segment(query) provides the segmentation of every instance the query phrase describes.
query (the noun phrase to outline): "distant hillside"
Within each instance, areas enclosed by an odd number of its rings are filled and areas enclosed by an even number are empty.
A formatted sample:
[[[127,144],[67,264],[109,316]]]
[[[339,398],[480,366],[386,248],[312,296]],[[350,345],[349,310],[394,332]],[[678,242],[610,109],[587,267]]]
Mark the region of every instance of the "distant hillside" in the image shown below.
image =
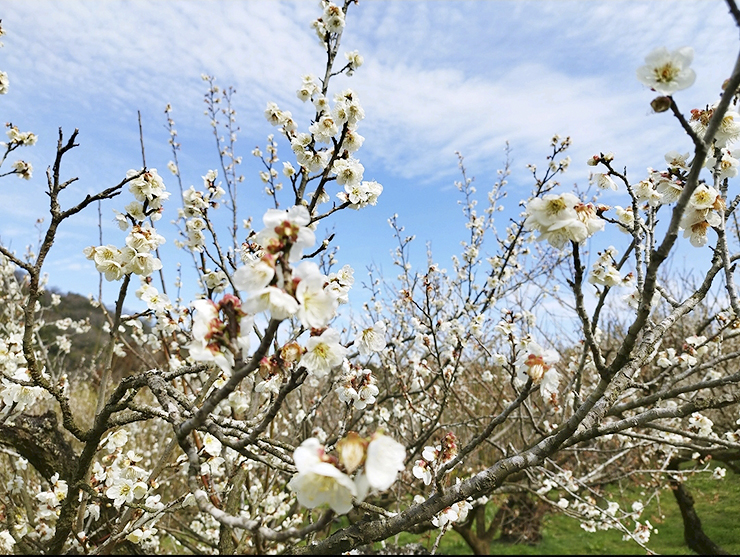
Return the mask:
[[[41,329],[40,336],[46,346],[51,360],[54,361],[63,358],[63,367],[67,372],[70,380],[77,379],[97,379],[99,375],[99,363],[100,357],[110,338],[104,327],[108,321],[102,308],[94,306],[87,297],[72,292],[62,293],[57,289],[52,287],[45,292],[41,301],[44,311],[43,318],[46,325]],[[141,367],[140,360],[131,353],[124,358],[114,357],[114,375],[124,376]],[[54,342],[57,336],[68,334],[72,348],[68,354],[62,355]],[[57,320],[70,320],[75,323],[84,323],[86,331],[79,333],[72,328],[65,330],[53,325]],[[52,306],[52,295],[59,295],[59,304]],[[150,330],[150,326],[144,321],[144,330]],[[108,307],[107,311],[112,314],[114,310]]]

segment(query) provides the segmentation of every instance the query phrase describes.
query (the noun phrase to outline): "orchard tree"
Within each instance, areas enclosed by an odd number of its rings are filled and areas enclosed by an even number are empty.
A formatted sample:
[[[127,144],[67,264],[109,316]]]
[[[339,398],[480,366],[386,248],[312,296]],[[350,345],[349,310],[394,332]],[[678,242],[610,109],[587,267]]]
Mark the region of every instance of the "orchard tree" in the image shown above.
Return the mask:
[[[574,517],[587,532],[611,528],[648,550],[654,526],[641,514],[650,497],[672,486],[685,512],[694,511],[682,482],[688,473],[706,473],[720,480],[740,459],[738,412],[740,302],[734,276],[740,241],[735,211],[740,199],[731,189],[738,175],[740,58],[723,84],[721,97],[686,112],[673,96],[695,82],[691,47],[650,52],[635,76],[657,95],[650,104],[693,141],[692,153],[655,145],[667,163],[631,178],[620,156],[594,148],[588,192],[566,191],[559,181],[570,165],[570,138],[552,136],[544,170],[528,165],[531,192],[517,217],[500,223],[513,170],[507,162],[479,208],[477,191],[460,154],[458,188],[466,221],[460,251],[447,270],[428,249],[428,264],[415,270],[408,257],[414,239],[395,215],[388,221],[398,241],[392,278],[368,267],[369,300],[356,320],[343,325],[356,271],[337,260],[341,233],[317,239],[317,229],[340,211],[364,210],[376,204],[384,186],[366,178],[358,156],[364,111],[354,90],[332,90],[332,77],[361,71],[362,55],[339,50],[351,0],[340,5],[324,0],[311,26],[327,55],[321,74],[297,78],[297,96],[313,109],[308,123],[268,101],[264,114],[277,131],[251,153],[262,163],[257,189],[246,190],[235,145],[238,131],[231,90],[204,74],[206,104],[217,147],[216,167],[203,170],[202,187],[185,187],[178,160],[180,148],[171,105],[164,108],[172,155],[167,179],[147,164],[142,137],[141,166],[108,187],[67,207],[59,195],[77,178],[64,178],[63,159],[77,144],[78,133],[59,131],[56,157],[45,174],[50,216],[38,246],[21,255],[0,244],[0,463],[0,546],[6,553],[238,553],[333,554],[362,549],[404,533],[434,532],[433,553],[446,532],[455,528],[478,554],[488,553],[494,533],[514,539],[522,524],[506,519],[505,509],[530,510],[535,521],[539,505]],[[113,203],[122,241],[85,249],[91,271],[119,287],[116,300],[90,300],[105,317],[105,346],[83,364],[70,367],[68,356],[91,323],[53,315],[61,297],[48,291],[44,265],[66,221],[102,202]],[[182,277],[166,277],[158,249],[167,241],[174,243],[198,275],[199,296],[191,300],[167,295],[167,285],[180,292]],[[9,123],[0,172],[7,179],[32,180],[32,165],[9,155],[35,145],[36,135]],[[707,264],[698,274],[675,277],[665,265],[679,248],[705,253]],[[646,498],[619,504],[602,486],[631,476],[642,484]],[[267,195],[274,206],[254,219],[237,206],[238,195]],[[158,222],[167,206],[177,207],[177,234],[167,239]],[[129,316],[123,306],[135,295],[147,309]],[[486,507],[508,496],[492,523],[486,519]],[[588,245],[603,244],[589,269],[584,263]],[[623,206],[601,203],[602,190],[623,198]],[[0,71],[0,94],[10,92],[9,77]],[[729,13],[740,27],[740,10],[728,0]],[[553,327],[547,313],[556,309],[561,328]],[[693,545],[703,552],[720,551],[715,545]]]

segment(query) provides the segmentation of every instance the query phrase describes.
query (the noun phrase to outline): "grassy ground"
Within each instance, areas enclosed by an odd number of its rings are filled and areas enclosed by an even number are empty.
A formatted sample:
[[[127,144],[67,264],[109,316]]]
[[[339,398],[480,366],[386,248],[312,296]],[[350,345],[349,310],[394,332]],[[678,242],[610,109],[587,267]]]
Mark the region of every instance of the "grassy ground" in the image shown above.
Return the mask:
[[[633,541],[622,541],[622,534],[616,531],[599,531],[590,533],[583,530],[578,521],[560,514],[548,513],[543,520],[542,541],[535,545],[508,545],[493,541],[490,554],[509,555],[630,555],[646,555],[645,550]],[[695,508],[701,520],[704,531],[712,540],[731,554],[740,555],[740,527],[737,522],[740,515],[740,476],[735,476],[728,470],[725,480],[712,480],[708,474],[696,475],[688,479],[686,483],[695,501]],[[683,524],[680,511],[670,490],[663,490],[658,499],[653,499],[646,507],[641,517],[641,523],[648,519],[657,530],[651,537],[648,547],[657,554],[694,554],[686,545],[683,538]],[[457,533],[450,531],[443,537],[437,554],[472,554],[471,550]],[[433,531],[419,538],[401,537],[398,543],[419,542],[431,549],[438,531]]]

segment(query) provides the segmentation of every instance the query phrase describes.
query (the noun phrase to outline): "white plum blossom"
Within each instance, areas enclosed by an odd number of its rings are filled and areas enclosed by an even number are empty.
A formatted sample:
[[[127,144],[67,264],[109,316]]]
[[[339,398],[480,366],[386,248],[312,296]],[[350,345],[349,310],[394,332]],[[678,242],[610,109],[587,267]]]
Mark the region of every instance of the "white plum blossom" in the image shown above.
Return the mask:
[[[666,153],[664,157],[667,163],[671,168],[675,168],[683,170],[688,170],[688,160],[690,155],[691,154],[687,152],[682,154],[677,151],[673,150]]]
[[[119,476],[115,478],[112,484],[106,489],[105,493],[106,497],[114,500],[113,504],[116,509],[120,509],[124,503],[131,503],[136,499],[140,499],[147,495],[148,489],[146,483]]]
[[[708,437],[714,436],[712,429],[714,424],[709,418],[698,412],[694,412],[688,417],[689,426],[689,430],[701,436]]]
[[[404,465],[406,450],[404,446],[393,439],[381,433],[376,432],[372,437],[367,449],[367,454],[364,467],[364,474],[360,475],[356,481],[358,488],[359,498],[364,499],[363,493],[367,492],[369,488],[382,492],[388,489],[396,480],[399,472],[405,469]]]
[[[272,319],[281,320],[286,319],[296,314],[299,309],[299,303],[294,297],[279,288],[273,286],[269,286],[253,293],[244,303],[244,307],[246,311],[252,314],[256,314],[265,311],[269,312]]]
[[[342,363],[348,351],[345,347],[340,344],[340,333],[334,329],[328,328],[321,335],[310,337],[306,342],[306,352],[301,359],[301,363],[309,373],[317,377],[322,377],[326,375],[335,367]]]
[[[618,227],[619,230],[624,233],[631,234],[634,227],[635,221],[634,215],[633,211],[631,207],[624,208],[620,206],[614,206],[615,212],[616,213],[619,226]]]
[[[445,509],[440,513],[430,520],[436,527],[441,528],[447,527],[450,524],[457,522],[461,522],[465,520],[469,511],[473,508],[472,504],[466,500],[464,500],[456,503]]]
[[[295,169],[290,162],[286,161],[284,162],[283,163],[283,174],[288,178],[290,178],[296,174],[296,170]]]
[[[327,31],[331,33],[341,33],[345,25],[345,15],[343,9],[330,1],[325,4],[322,20]]]
[[[594,173],[592,179],[595,184],[599,187],[599,189],[605,190],[609,189],[614,191],[618,191],[618,186],[613,180],[610,175],[603,173]]]
[[[329,292],[336,298],[339,304],[348,303],[349,299],[348,295],[349,291],[354,283],[354,271],[350,265],[344,265],[338,272],[332,273],[327,277],[328,283],[325,288]]]
[[[336,176],[337,185],[345,185],[351,188],[359,184],[362,180],[364,169],[363,165],[356,159],[352,158],[346,159],[337,159],[332,166],[332,171]]]
[[[650,206],[655,207],[659,206],[663,201],[660,194],[656,189],[655,184],[650,178],[639,182],[633,186],[633,191],[638,202],[647,202]],[[652,171],[650,168],[649,170],[652,177]]]
[[[113,453],[118,449],[122,447],[128,442],[128,437],[129,435],[126,429],[121,428],[113,432],[106,436],[101,443],[109,453]]]
[[[275,126],[280,125],[283,119],[283,114],[276,103],[269,101],[264,112],[265,117],[269,123]]]
[[[693,59],[694,52],[692,47],[683,47],[671,52],[663,46],[652,51],[645,59],[646,64],[637,69],[637,79],[657,92],[666,95],[671,95],[676,91],[686,89],[694,83],[696,76],[694,70],[689,67]]]
[[[0,531],[0,550],[7,554],[14,554],[14,547],[16,543],[14,538],[8,530]],[[0,94],[3,94],[7,91],[3,91],[2,86],[2,74],[5,72],[0,72]]]
[[[334,99],[337,104],[342,106],[342,110],[347,119],[346,122],[350,128],[355,128],[360,120],[361,120],[365,117],[364,110],[360,104],[356,94],[350,89],[346,89],[334,96]]]
[[[345,53],[345,57],[348,61],[348,64],[351,70],[354,70],[363,65],[364,59],[359,53],[359,51],[355,50],[353,51]]]
[[[732,150],[725,148],[721,150],[721,156],[718,161],[716,157],[712,155],[707,156],[705,166],[714,172],[716,179],[720,181],[728,178],[732,178],[738,175],[738,168],[740,164],[740,149]]]
[[[427,461],[423,459],[420,459],[415,462],[412,472],[414,476],[419,479],[422,479],[425,485],[431,484],[433,477],[433,472],[431,464]]]
[[[360,354],[364,356],[370,355],[375,352],[380,352],[386,347],[386,326],[384,321],[376,321],[372,327],[359,331],[355,337],[355,343]]]
[[[289,249],[288,257],[290,262],[295,262],[301,259],[304,249],[313,245],[315,241],[315,234],[308,226],[311,220],[308,209],[301,205],[297,205],[287,210],[269,209],[263,216],[264,229],[257,234],[255,239],[264,249],[273,254]]]
[[[296,94],[299,99],[304,102],[310,100],[313,95],[320,90],[317,84],[313,75],[308,74],[303,76],[302,80],[302,84],[297,91]]]
[[[559,361],[559,355],[555,350],[542,348],[538,343],[531,341],[521,353],[515,364],[517,382],[521,385],[525,384],[530,377],[535,385],[541,382],[546,372],[551,369],[552,365]]]
[[[550,367],[544,374],[540,382],[540,393],[544,401],[550,404],[554,407],[557,407],[557,398],[560,375],[554,367]]]
[[[300,504],[308,508],[314,508],[326,503],[338,514],[345,514],[353,508],[353,499],[357,494],[357,489],[352,479],[336,467],[325,454],[325,450],[317,438],[308,438],[294,451],[293,458],[298,472],[290,481],[288,485],[296,495]]]
[[[338,384],[335,390],[340,401],[349,404],[353,404],[356,409],[363,409],[376,402],[376,397],[379,393],[375,378],[371,371],[372,370],[351,368],[348,361],[344,360],[342,364],[344,368],[342,377],[339,379]]]
[[[309,131],[317,142],[322,143],[331,144],[334,136],[338,134],[339,129],[332,115],[330,114],[323,114],[319,120],[309,126]]]
[[[719,127],[715,133],[714,140],[716,146],[721,147],[726,147],[728,143],[735,142],[740,136],[740,114],[734,110],[728,110],[723,117]]]
[[[683,182],[678,178],[667,173],[654,173],[653,180],[655,183],[655,190],[660,197],[660,204],[667,204],[672,203],[678,200],[683,190]]]
[[[268,255],[255,260],[248,261],[246,265],[238,268],[233,275],[232,280],[234,287],[241,291],[251,293],[256,292],[265,288],[270,284],[275,276],[274,257]]]
[[[23,367],[17,367],[12,375],[13,381],[4,376],[0,385],[0,398],[7,409],[13,407],[15,412],[22,412],[29,406],[33,406],[50,395],[42,387],[25,385],[19,383],[15,381],[31,382],[32,378],[27,368]]]
[[[6,124],[8,127],[6,134],[8,136],[10,145],[29,146],[36,144],[37,140],[37,136],[32,132],[20,132],[19,128],[14,125]]]
[[[711,186],[704,184],[700,184],[691,195],[689,203],[690,207],[697,210],[701,210],[713,208],[717,208],[717,203],[720,198],[719,192]]]
[[[679,223],[684,232],[684,237],[690,238],[690,243],[696,247],[703,247],[708,242],[707,233],[709,228],[722,225],[722,217],[715,211],[723,209],[724,203],[718,191],[712,187],[705,184],[700,184],[689,199],[689,203]]]
[[[735,110],[729,109],[725,113],[713,138],[714,147],[724,148],[730,143],[735,142],[740,136],[740,114]],[[719,102],[715,102],[712,106],[705,109],[694,109],[691,111],[690,124],[695,133],[701,137],[705,135],[710,121]]]
[[[348,129],[344,137],[344,139],[341,145],[341,148],[351,154],[357,151],[361,147],[364,142],[364,136],[360,135],[356,130]]]
[[[203,450],[207,453],[212,456],[218,456],[221,452],[222,448],[222,444],[216,437],[209,433],[206,433],[203,437]]]
[[[152,168],[145,171],[137,177],[132,178],[141,172],[133,169],[128,171],[126,177],[131,180],[129,183],[129,191],[133,194],[137,201],[142,203],[146,202],[148,206],[148,210],[161,208],[161,202],[169,198],[170,193],[166,191],[164,182],[158,174],[156,169]]]
[[[306,149],[295,153],[297,162],[309,172],[322,172],[326,167],[329,160],[329,153],[325,150],[315,151],[311,149]]]

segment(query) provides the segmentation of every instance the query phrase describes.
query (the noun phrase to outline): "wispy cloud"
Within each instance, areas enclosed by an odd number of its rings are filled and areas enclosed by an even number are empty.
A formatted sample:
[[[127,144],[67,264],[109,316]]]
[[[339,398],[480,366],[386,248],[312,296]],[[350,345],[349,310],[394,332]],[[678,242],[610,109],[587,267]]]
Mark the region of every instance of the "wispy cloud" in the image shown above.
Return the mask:
[[[645,151],[640,144],[649,98],[633,77],[635,67],[653,46],[693,44],[697,49],[697,66],[703,68],[694,91],[684,97],[701,103],[712,99],[734,53],[725,46],[737,34],[722,2],[503,2],[397,2],[375,1],[353,6],[344,40],[347,49],[359,47],[368,62],[352,79],[342,81],[358,89],[369,116],[361,131],[373,137],[365,150],[396,173],[417,179],[437,173],[440,164],[454,167],[453,150],[463,150],[474,160],[489,158],[507,138],[527,153],[553,133],[572,133],[577,145],[621,138],[630,155]],[[320,71],[321,48],[307,24],[318,12],[311,2],[44,2],[10,3],[5,14],[7,66],[20,95],[8,101],[12,113],[28,112],[28,103],[45,104],[46,111],[63,109],[116,115],[135,106],[161,111],[166,102],[173,102],[183,123],[193,123],[201,117],[202,73],[214,74],[221,83],[237,87],[236,104],[247,120],[259,119],[266,100],[275,100],[288,109],[307,114],[293,94],[303,73]],[[257,130],[269,129],[260,121]]]

